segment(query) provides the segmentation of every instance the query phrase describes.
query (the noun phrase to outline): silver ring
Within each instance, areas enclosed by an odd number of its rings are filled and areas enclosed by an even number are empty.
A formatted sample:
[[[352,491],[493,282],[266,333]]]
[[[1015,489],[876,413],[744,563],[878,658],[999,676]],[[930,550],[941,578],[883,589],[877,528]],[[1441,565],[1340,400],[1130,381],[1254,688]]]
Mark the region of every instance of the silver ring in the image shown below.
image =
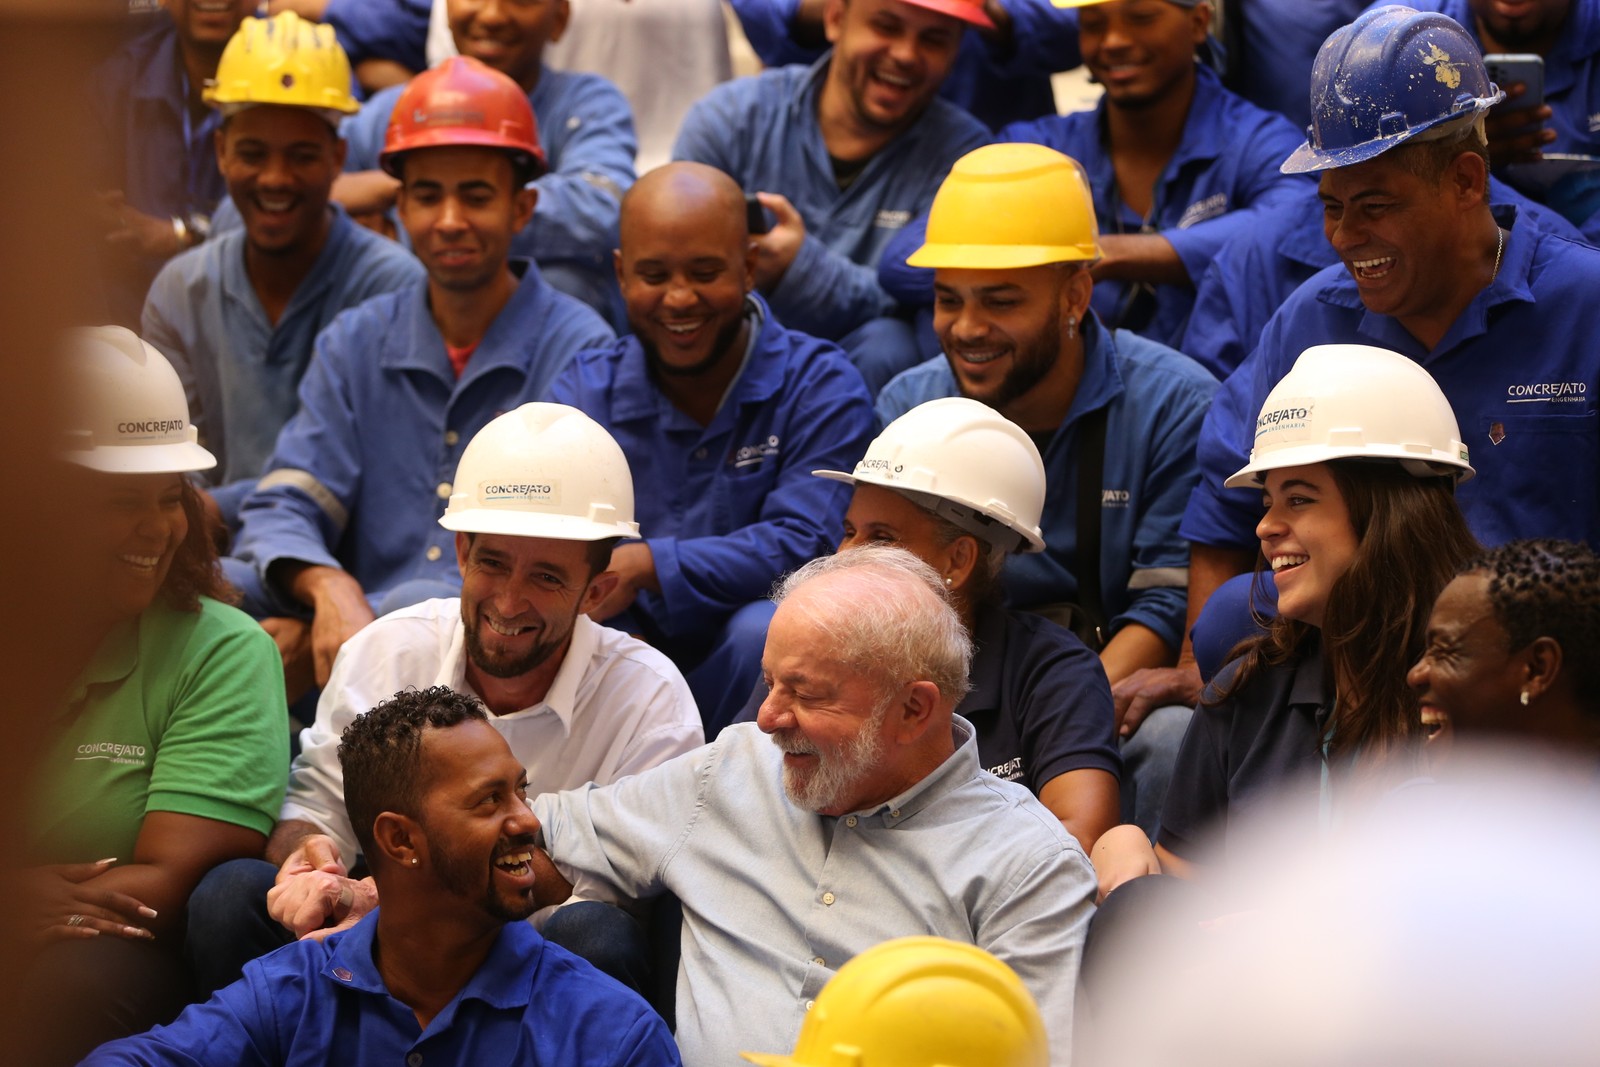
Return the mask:
[[[76,927],[84,925],[86,921],[86,916],[76,913],[69,916],[65,924],[69,927]]]

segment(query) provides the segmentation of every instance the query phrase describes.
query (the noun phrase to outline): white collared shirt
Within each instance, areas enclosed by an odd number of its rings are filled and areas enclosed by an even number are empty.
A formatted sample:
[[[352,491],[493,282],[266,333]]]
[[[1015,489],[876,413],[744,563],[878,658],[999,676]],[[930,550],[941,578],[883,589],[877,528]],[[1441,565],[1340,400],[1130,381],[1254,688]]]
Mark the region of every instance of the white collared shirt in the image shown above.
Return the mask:
[[[488,717],[529,773],[530,795],[577,787],[590,782],[605,784],[654,766],[703,744],[703,730],[696,704],[680,672],[663,654],[629,635],[578,616],[567,651],[543,703],[509,714]],[[359,851],[345,810],[341,770],[336,753],[342,730],[356,717],[405,688],[444,685],[469,694],[459,598],[432,600],[385,615],[358,632],[340,651],[318,705],[316,722],[301,733],[301,752],[292,765],[281,819],[312,822],[336,841],[347,864]]]

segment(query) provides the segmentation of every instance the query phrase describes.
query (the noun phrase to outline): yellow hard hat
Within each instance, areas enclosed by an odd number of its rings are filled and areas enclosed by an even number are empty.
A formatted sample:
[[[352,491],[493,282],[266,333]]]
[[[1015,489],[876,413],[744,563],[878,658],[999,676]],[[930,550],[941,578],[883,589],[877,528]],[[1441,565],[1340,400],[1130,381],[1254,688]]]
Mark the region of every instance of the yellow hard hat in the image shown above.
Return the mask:
[[[936,937],[908,937],[882,943],[847,962],[821,992],[804,1020],[793,1055],[742,1053],[743,1058],[762,1067],[1048,1067],[1049,1055],[1045,1030],[1033,998],[1013,970],[981,948]]]
[[[942,183],[929,212],[925,243],[906,260],[911,266],[984,269],[1008,269],[1062,262],[1097,260],[1101,254],[1096,240],[1098,231],[1086,174],[1078,161],[1040,144],[1002,142],[977,149],[958,160]]]
[[[227,110],[253,105],[278,105],[313,108],[328,114],[330,121],[337,122],[338,114],[351,114],[360,109],[351,92],[351,66],[331,26],[306,21],[290,10],[266,19],[246,18],[226,46],[218,65],[216,78],[203,90],[204,101]]]

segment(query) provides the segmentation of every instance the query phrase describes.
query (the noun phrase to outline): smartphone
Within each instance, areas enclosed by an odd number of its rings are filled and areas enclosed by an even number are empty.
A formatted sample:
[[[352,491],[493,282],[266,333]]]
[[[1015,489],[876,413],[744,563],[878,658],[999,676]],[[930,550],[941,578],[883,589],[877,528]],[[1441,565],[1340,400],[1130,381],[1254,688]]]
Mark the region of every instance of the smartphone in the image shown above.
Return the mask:
[[[1512,54],[1492,53],[1483,57],[1491,81],[1503,89],[1520,82],[1526,87],[1522,95],[1513,100],[1507,99],[1494,106],[1492,111],[1496,113],[1525,110],[1540,107],[1544,102],[1544,62],[1541,56],[1533,54]]]
[[[771,214],[759,201],[755,193],[746,193],[745,197],[747,213],[747,222],[749,233],[753,235],[767,234],[772,229],[773,221]]]

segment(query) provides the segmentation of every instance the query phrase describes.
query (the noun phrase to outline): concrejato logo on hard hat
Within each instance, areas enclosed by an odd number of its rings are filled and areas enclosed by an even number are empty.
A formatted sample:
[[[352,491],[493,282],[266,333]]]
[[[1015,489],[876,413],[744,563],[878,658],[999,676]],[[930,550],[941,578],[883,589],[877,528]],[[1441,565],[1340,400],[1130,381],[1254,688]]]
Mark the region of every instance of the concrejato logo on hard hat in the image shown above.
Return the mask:
[[[486,125],[483,111],[463,108],[442,108],[430,111],[414,107],[412,120],[415,125],[424,126],[452,126],[481,127]]]
[[[1315,400],[1311,398],[1287,398],[1263,410],[1256,421],[1255,440],[1258,446],[1269,439],[1272,443],[1306,440],[1310,434],[1310,423],[1313,413]]]
[[[187,425],[186,420],[162,419],[118,422],[116,428],[119,437],[145,440],[165,437],[183,433]]]
[[[858,477],[873,473],[892,479],[902,473],[904,469],[904,465],[885,459],[863,458],[857,465],[855,473]]]
[[[520,482],[484,482],[479,484],[479,499],[483,505],[518,505],[523,504],[554,505],[559,503],[560,489],[559,480]]]

